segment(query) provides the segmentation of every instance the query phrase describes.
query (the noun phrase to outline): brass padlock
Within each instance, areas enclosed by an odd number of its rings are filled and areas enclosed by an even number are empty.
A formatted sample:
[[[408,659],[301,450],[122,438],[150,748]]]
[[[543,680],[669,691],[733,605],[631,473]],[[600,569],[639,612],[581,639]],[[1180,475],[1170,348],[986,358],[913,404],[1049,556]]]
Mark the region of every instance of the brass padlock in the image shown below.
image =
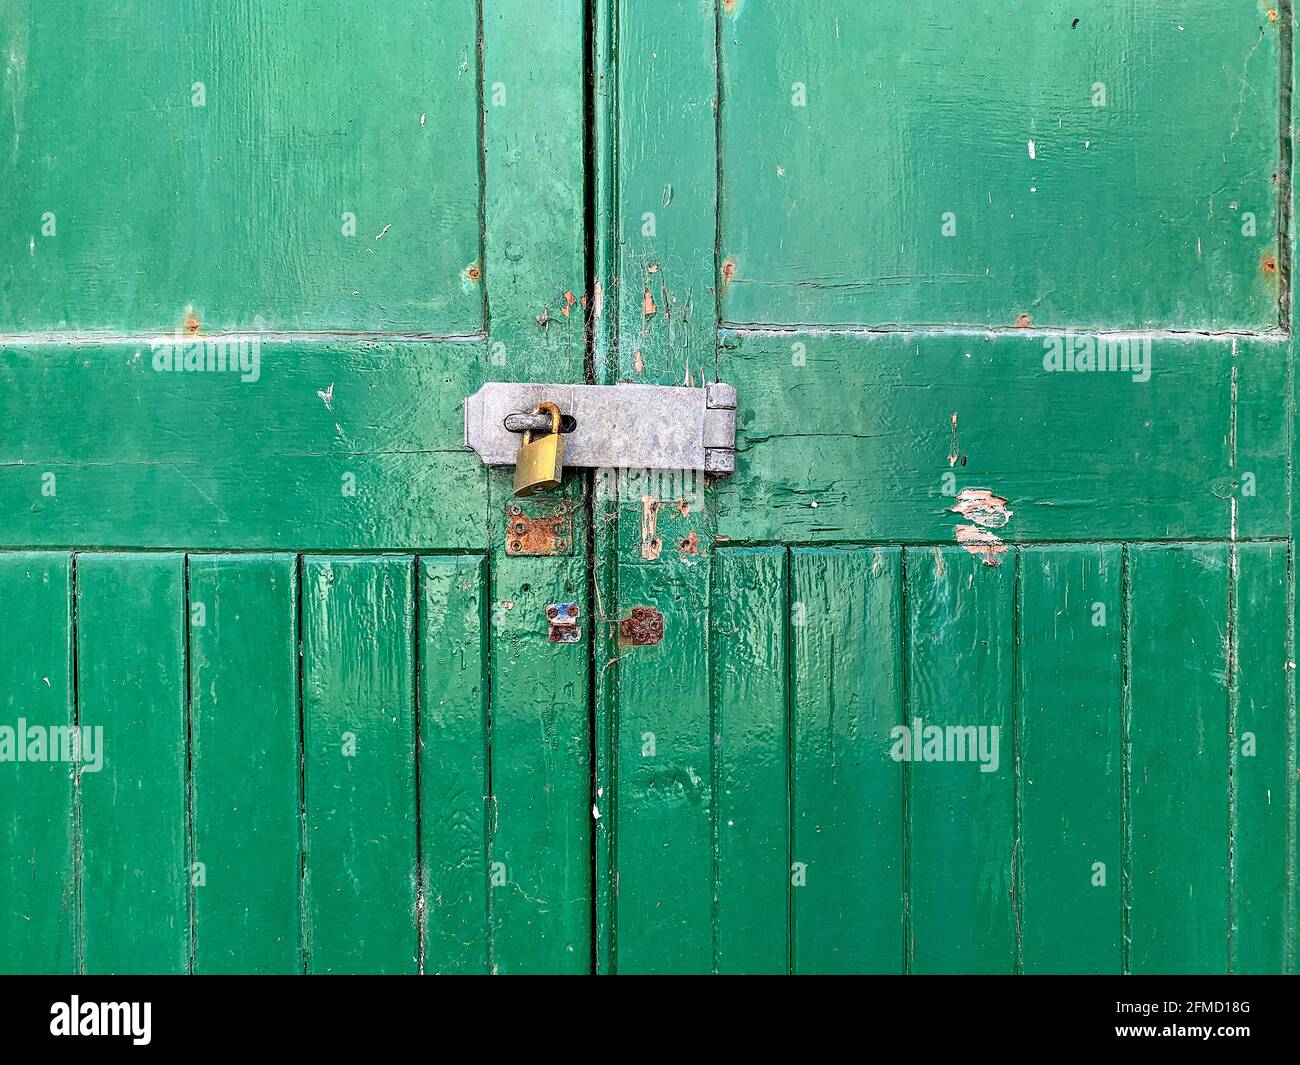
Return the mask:
[[[560,485],[563,475],[564,440],[560,432],[561,412],[555,404],[547,402],[536,407],[532,413],[548,412],[551,416],[551,433],[534,440],[531,432],[525,432],[517,454],[514,484],[514,494],[521,497],[531,495]]]

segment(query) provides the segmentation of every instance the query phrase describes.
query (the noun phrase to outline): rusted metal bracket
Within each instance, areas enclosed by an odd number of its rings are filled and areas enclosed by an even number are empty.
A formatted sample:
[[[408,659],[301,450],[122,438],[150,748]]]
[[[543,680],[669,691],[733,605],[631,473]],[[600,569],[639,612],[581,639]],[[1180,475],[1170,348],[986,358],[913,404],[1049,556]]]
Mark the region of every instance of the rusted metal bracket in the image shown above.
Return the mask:
[[[699,388],[625,384],[610,386],[492,382],[465,400],[465,442],[490,466],[513,466],[520,444],[519,433],[528,430],[543,431],[550,426],[534,426],[528,414],[544,401],[556,404],[566,418],[564,463],[566,467],[697,470],[720,475],[735,471],[736,391],[731,385],[716,383]]]
[[[654,607],[633,607],[629,616],[620,620],[619,629],[619,642],[626,645],[637,646],[651,646],[659,643],[663,637],[665,629],[665,616]]]
[[[548,638],[551,643],[577,643],[581,634],[578,626],[579,608],[576,602],[549,604],[546,609],[549,628]]]
[[[574,553],[572,505],[568,500],[527,500],[515,499],[505,506],[505,546],[507,556],[535,557],[550,556],[568,556]]]

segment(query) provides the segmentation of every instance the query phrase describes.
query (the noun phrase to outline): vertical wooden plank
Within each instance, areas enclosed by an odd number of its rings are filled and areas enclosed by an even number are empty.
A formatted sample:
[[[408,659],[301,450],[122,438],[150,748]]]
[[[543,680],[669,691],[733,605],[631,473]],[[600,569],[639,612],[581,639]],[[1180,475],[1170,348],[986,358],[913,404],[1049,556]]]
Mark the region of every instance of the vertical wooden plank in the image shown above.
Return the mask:
[[[591,967],[591,807],[588,658],[592,625],[585,555],[554,559],[509,558],[493,574],[490,735],[491,765],[491,843],[490,866],[493,971],[503,973],[587,972]],[[546,606],[559,602],[579,605],[579,639],[572,643],[550,643]]]
[[[304,738],[308,972],[413,973],[418,964],[413,591],[413,560],[405,557],[347,557],[305,556],[302,561],[302,707]]]
[[[103,769],[81,773],[83,962],[87,973],[182,973],[190,965],[189,859],[186,754],[187,741],[184,555],[97,553],[77,557],[77,644],[79,721],[82,727],[102,731]]]
[[[627,616],[634,607],[651,607],[664,614],[664,636],[655,646],[621,646],[619,661],[619,740],[616,787],[618,892],[616,902],[618,972],[623,973],[708,973],[713,968],[713,917],[712,740],[710,726],[708,644],[709,590],[688,567],[671,557],[663,567],[623,563],[619,569],[620,616]]]
[[[989,566],[960,547],[910,549],[906,554],[907,650],[907,721],[914,752],[919,728],[921,762],[914,759],[907,765],[909,784],[911,971],[921,973],[1011,973],[1016,965],[1016,933],[1013,909],[1015,829],[1014,751],[1012,729],[1012,663],[1015,557],[1007,554],[999,565]],[[979,764],[971,764],[971,743],[979,745]],[[941,747],[929,746],[938,728]]]
[[[895,729],[902,721],[901,551],[897,549],[829,549],[794,549],[791,554],[791,623],[794,820],[793,871],[793,964],[798,973],[902,972],[904,967],[904,871],[903,766],[891,757]]]
[[[1227,647],[1228,639],[1228,548],[1222,544],[1179,544],[1130,547],[1129,626],[1130,685],[1128,795],[1129,837],[1128,878],[1129,969],[1135,973],[1214,973],[1228,970],[1229,826]]]
[[[584,317],[588,305],[585,274],[584,0],[553,0],[544,6],[531,0],[481,0],[482,34],[484,197],[484,247],[489,316],[489,377],[502,380],[582,381],[585,368]]]
[[[490,965],[499,972],[587,972],[592,965],[591,876],[592,787],[590,777],[589,639],[593,622],[588,601],[587,533],[582,504],[584,477],[572,470],[556,495],[572,501],[573,533],[568,555],[545,559],[506,556],[503,513],[513,500],[510,470],[489,474],[491,598],[490,814],[489,869],[491,920]],[[489,377],[503,380],[582,381],[586,371],[585,319],[595,305],[585,262],[584,3],[566,0],[543,6],[529,0],[483,0],[483,44],[486,274],[489,311]],[[549,644],[545,607],[554,602],[578,603],[582,635],[578,643]]]
[[[0,615],[8,620],[0,651],[0,847],[0,973],[67,973],[75,971],[75,762],[51,757],[49,742],[58,735],[61,751],[71,753],[68,730],[75,725],[71,652],[71,557],[65,553],[17,553],[0,554]],[[44,731],[44,761],[28,761],[27,725]]]
[[[620,654],[615,817],[616,953],[618,971],[697,972],[712,968],[712,738],[709,733],[710,617],[715,520],[704,504],[703,479],[675,486],[661,471],[622,471],[619,475],[618,611],[621,618],[636,606],[654,606],[665,614],[665,639],[655,648],[623,648]],[[671,0],[655,5],[614,0],[617,26],[617,134],[619,179],[614,201],[618,281],[614,289],[619,381],[701,385],[716,378],[717,25],[715,0]],[[682,551],[683,542],[702,545]]]
[[[487,712],[485,599],[487,564],[482,556],[424,557],[420,562],[419,598],[419,653],[421,865],[423,872],[423,969],[430,973],[485,973],[489,972],[487,886]]]
[[[1235,649],[1235,748],[1232,759],[1234,807],[1232,813],[1232,971],[1244,973],[1280,973],[1285,971],[1289,908],[1295,903],[1287,855],[1294,808],[1288,765],[1293,726],[1288,699],[1288,545],[1280,542],[1243,544],[1235,548],[1237,557],[1233,641]]]
[[[1023,968],[1026,973],[1117,973],[1122,970],[1121,847],[1123,655],[1122,550],[1113,544],[1024,548],[1020,554],[1018,687],[1021,799],[1022,875],[1019,882],[1023,927]]]
[[[200,555],[189,558],[188,590],[190,673],[191,783],[195,872],[193,879],[194,932],[193,956],[195,973],[292,973],[301,971],[300,934],[301,848],[297,558],[291,554],[267,555]]]
[[[618,0],[619,191],[620,283],[617,289],[620,379],[648,383],[681,384],[715,379],[718,274],[716,209],[718,192],[717,117],[717,8],[715,0],[662,0],[655,4]]]
[[[782,548],[739,549],[717,553],[713,596],[712,705],[715,757],[716,971],[723,973],[786,973],[789,967],[790,803],[786,628],[786,550]]]

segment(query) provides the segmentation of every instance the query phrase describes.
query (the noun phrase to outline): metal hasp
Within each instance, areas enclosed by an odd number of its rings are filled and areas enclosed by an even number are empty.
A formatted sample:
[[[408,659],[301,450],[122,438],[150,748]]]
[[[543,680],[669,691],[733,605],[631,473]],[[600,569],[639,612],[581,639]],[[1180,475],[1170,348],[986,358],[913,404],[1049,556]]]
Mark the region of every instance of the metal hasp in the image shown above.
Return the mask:
[[[528,424],[520,417],[548,401],[573,420],[574,430],[565,438],[564,465],[570,467],[700,470],[713,474],[730,474],[735,468],[736,389],[717,382],[700,388],[625,384],[609,386],[493,382],[465,400],[465,443],[490,466],[514,466],[520,447],[520,436],[505,426],[508,416],[515,427]]]

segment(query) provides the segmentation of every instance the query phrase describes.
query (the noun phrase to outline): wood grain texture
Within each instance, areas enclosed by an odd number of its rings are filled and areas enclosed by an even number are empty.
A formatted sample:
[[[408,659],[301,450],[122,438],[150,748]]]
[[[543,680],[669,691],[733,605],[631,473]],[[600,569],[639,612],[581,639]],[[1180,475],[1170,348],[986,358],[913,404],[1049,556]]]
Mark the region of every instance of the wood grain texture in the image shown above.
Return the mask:
[[[681,385],[715,380],[715,346],[720,263],[716,263],[717,195],[716,107],[717,103],[715,0],[662,0],[653,6],[631,0],[616,0],[619,39],[617,68],[619,176],[616,209],[621,250],[617,294],[618,353],[620,380]]]
[[[489,590],[484,557],[421,558],[419,565],[419,767],[424,971],[431,973],[487,973],[489,969],[489,934],[487,840],[488,757],[487,706],[488,701],[486,599]]]
[[[708,569],[670,557],[661,564],[621,562],[618,573],[620,610],[626,615],[634,605],[655,608],[665,616],[664,637],[654,646],[624,647],[620,650],[616,797],[618,893],[616,903],[618,973],[707,973],[713,969],[713,819],[708,640],[710,613]]]
[[[712,609],[711,694],[715,786],[716,972],[786,974],[790,964],[790,807],[791,797],[787,633],[787,566],[784,548],[722,550],[716,555]]]
[[[0,503],[10,516],[0,528],[0,545],[31,545],[348,550],[483,548],[487,474],[477,456],[464,449],[460,401],[482,383],[482,344],[251,342],[234,349],[225,341],[202,345],[196,366],[240,357],[249,372],[166,370],[178,348],[141,343],[13,345],[0,351],[0,414],[13,429],[0,444]]]
[[[1192,0],[1172,13],[1156,0],[1106,0],[1083,11],[1047,6],[1029,10],[989,0],[923,11],[902,0],[847,6],[827,0],[790,5],[769,0],[740,0],[721,19],[721,251],[737,263],[722,300],[726,322],[870,325],[963,324],[1011,327],[1023,313],[1037,324],[1100,328],[1266,329],[1278,323],[1278,271],[1261,265],[1278,251],[1279,93],[1283,22],[1263,4]],[[1174,174],[1160,164],[1178,158]]]
[[[900,973],[904,970],[905,886],[904,766],[891,757],[893,730],[903,722],[902,601],[902,551],[894,549],[796,549],[791,552],[791,626],[794,877],[807,877],[793,888],[793,967],[799,973]]]
[[[0,181],[8,191],[0,257],[0,331],[97,330],[174,331],[191,312],[208,329],[334,329],[465,334],[484,328],[481,283],[463,273],[480,259],[477,22],[474,4],[392,0],[381,11],[344,0],[300,0],[236,7],[199,0],[146,0],[111,10],[83,0],[6,3],[0,21],[12,74],[0,82]],[[55,217],[55,236],[42,220]]]
[[[56,731],[75,727],[72,657],[72,557],[62,553],[15,553],[0,555],[0,614],[8,620],[5,639],[0,647],[0,725],[14,732],[7,743],[0,742],[0,857],[0,973],[69,974],[77,970],[76,847],[76,765],[65,761],[17,761],[27,753],[27,742],[19,739],[20,722]]]
[[[413,598],[414,566],[411,558],[305,556],[302,561],[302,707],[305,769],[307,970],[312,973],[412,973],[418,967],[414,624]]]
[[[1229,931],[1229,699],[1227,682],[1229,555],[1225,544],[1139,545],[1129,548],[1129,628],[1128,815],[1129,821],[1128,888],[1129,970],[1135,973],[1211,973],[1227,971]]]
[[[1295,724],[1289,696],[1289,678],[1287,596],[1290,558],[1287,543],[1241,545],[1237,547],[1233,635],[1235,672],[1233,680],[1232,761],[1231,969],[1241,973],[1282,973],[1288,964],[1288,952],[1294,949],[1294,931],[1289,918],[1295,904],[1294,868],[1288,858],[1294,834],[1294,771],[1290,766]]]
[[[190,751],[194,862],[201,864],[192,878],[194,972],[199,973],[296,973],[302,971],[300,894],[302,878],[298,672],[298,560],[292,555],[192,555],[188,563],[188,602]]]
[[[591,872],[592,789],[590,775],[589,657],[592,610],[588,595],[588,544],[581,506],[584,478],[573,471],[555,495],[572,501],[576,512],[572,556],[524,559],[505,555],[504,510],[512,499],[512,470],[497,470],[488,474],[489,516],[479,532],[489,551],[490,589],[489,742],[491,751],[488,838],[491,969],[499,973],[588,972],[592,967]],[[528,0],[485,0],[482,4],[486,246],[489,305],[488,375],[494,380],[581,381],[585,375],[585,321],[595,309],[585,264],[584,7],[578,0],[539,5]],[[582,637],[576,644],[549,644],[545,608],[555,602],[578,602]]]
[[[84,553],[76,561],[78,716],[80,726],[103,730],[103,766],[98,772],[83,772],[80,778],[82,879],[82,962],[85,973],[184,973],[190,969],[190,852],[187,766],[186,675],[184,556],[179,554]]]
[[[725,334],[719,376],[739,388],[737,473],[717,486],[718,531],[736,541],[951,541],[960,517],[951,512],[956,492],[983,487],[1006,499],[1013,518],[995,533],[1007,542],[1229,536],[1232,494],[1244,471],[1253,472],[1257,494],[1239,501],[1251,535],[1288,536],[1287,449],[1270,431],[1246,431],[1246,420],[1266,405],[1278,419],[1289,359],[1285,345],[1257,342],[1233,359],[1233,341],[1172,338],[1151,341],[1149,381],[1118,372],[1044,372],[1044,359],[1054,335],[852,334]],[[1233,363],[1249,364],[1234,383]]]
[[[1025,973],[1117,973],[1121,971],[1123,651],[1122,549],[1114,544],[1027,548],[1020,551],[1019,626],[1016,687],[1020,787],[1019,812],[1023,875],[1019,884],[1023,926],[1022,956]]]
[[[912,549],[906,553],[907,717],[924,727],[986,728],[990,753],[997,736],[997,763],[948,760],[945,734],[945,758],[908,764],[910,971],[918,973],[1011,973],[1016,965],[1015,888],[1015,797],[1011,691],[1015,561],[1011,557],[998,566],[987,566],[961,548]]]

